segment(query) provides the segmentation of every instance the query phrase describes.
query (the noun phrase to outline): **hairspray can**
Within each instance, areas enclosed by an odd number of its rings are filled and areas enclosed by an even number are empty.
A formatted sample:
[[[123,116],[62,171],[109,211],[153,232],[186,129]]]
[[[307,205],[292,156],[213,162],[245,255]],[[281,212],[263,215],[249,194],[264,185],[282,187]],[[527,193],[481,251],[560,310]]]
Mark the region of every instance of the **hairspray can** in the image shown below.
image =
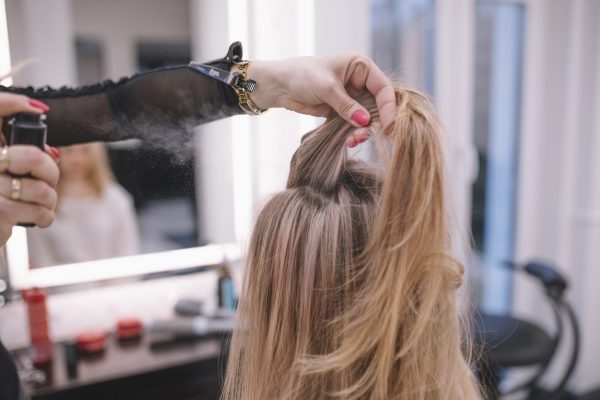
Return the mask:
[[[46,124],[44,122],[46,118],[46,114],[22,113],[17,113],[8,122],[10,129],[9,145],[33,145],[43,150],[46,144],[47,128]]]
[[[46,116],[45,114],[24,113],[17,113],[7,122],[10,128],[9,145],[33,145],[44,151],[46,142],[47,130],[46,124],[44,123]],[[36,224],[30,224],[20,223],[19,226],[32,227]]]

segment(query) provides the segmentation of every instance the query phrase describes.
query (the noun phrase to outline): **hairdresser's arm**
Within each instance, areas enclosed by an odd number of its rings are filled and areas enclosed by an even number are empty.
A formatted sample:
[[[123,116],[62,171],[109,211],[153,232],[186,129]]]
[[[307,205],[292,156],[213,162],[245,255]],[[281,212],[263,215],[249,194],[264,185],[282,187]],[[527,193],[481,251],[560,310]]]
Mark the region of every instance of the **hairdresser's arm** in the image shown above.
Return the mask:
[[[0,91],[18,93],[42,100],[52,109],[48,114],[48,142],[53,145],[65,145],[95,140],[106,141],[126,139],[131,137],[148,138],[154,141],[157,137],[189,132],[192,127],[218,119],[242,113],[233,89],[186,66],[151,71],[113,82],[78,88],[44,89],[0,87]],[[248,75],[258,82],[252,98],[258,106],[263,108],[280,107],[303,113],[326,117],[333,109],[357,127],[354,137],[349,139],[350,145],[364,133],[359,127],[369,123],[370,117],[364,108],[349,96],[365,88],[376,96],[383,126],[391,122],[395,101],[392,86],[385,76],[372,61],[361,55],[348,54],[339,56],[317,57],[306,57],[276,61],[256,61],[251,64]],[[224,69],[232,66],[226,62],[215,62],[216,66]],[[181,140],[182,136],[175,136],[174,140]]]
[[[55,146],[94,141],[113,141],[135,137],[155,141],[158,136],[173,135],[173,140],[182,140],[192,127],[218,119],[242,113],[238,105],[236,94],[229,86],[205,76],[186,66],[155,70],[135,75],[116,82],[108,81],[101,84],[76,88],[63,88],[59,89],[9,88],[0,87],[1,91],[23,94],[41,100],[50,107],[46,122],[48,129],[48,143]]]
[[[117,82],[109,81],[94,85],[74,88],[64,87],[59,89],[45,88],[7,88],[0,86],[0,91],[17,93],[43,101],[50,109],[47,115],[48,143],[55,145],[66,145],[91,141],[111,141],[132,138],[141,138],[153,142],[164,142],[163,137],[167,137],[169,141],[187,140],[193,127],[214,120],[242,113],[235,92],[227,85],[200,73],[186,65],[174,67],[162,68],[141,73],[122,79]],[[208,63],[220,69],[230,69],[234,58],[242,55],[241,43],[237,42],[230,46],[225,57]]]

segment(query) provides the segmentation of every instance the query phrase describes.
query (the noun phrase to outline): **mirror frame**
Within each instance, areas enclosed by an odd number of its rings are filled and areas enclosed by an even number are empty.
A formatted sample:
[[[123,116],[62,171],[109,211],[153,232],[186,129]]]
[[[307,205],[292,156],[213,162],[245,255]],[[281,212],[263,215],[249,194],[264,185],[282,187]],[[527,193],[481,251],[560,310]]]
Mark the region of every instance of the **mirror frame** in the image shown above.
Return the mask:
[[[183,271],[195,268],[209,267],[237,262],[242,259],[239,245],[232,244],[216,244],[190,248],[99,260],[30,269],[26,232],[23,227],[15,227],[11,237],[6,244],[7,262],[10,284],[13,291],[18,291],[34,287],[43,288],[52,288],[115,279],[136,277],[159,273]]]

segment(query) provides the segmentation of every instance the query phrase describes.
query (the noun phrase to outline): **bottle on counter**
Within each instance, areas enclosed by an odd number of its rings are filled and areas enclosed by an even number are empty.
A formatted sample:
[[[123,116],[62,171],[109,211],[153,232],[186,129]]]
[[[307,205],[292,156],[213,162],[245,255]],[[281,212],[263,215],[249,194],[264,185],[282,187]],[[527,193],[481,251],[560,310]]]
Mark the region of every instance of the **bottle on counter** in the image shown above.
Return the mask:
[[[47,297],[44,291],[38,288],[25,290],[22,294],[23,298],[26,302],[27,308],[31,346],[30,347],[32,363],[37,366],[47,365],[52,361],[53,355],[53,345],[50,339],[49,330],[48,313],[46,301]]]
[[[219,275],[218,282],[218,302],[219,308],[233,310],[237,308],[237,300],[235,296],[235,292],[234,287],[233,280],[228,270],[225,266],[220,266],[218,270]]]

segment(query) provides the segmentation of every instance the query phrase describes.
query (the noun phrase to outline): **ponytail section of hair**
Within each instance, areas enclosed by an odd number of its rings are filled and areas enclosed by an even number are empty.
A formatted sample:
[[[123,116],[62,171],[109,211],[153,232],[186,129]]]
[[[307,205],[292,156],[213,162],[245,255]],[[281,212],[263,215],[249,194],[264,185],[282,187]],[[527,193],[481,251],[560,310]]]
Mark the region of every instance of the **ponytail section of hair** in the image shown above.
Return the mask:
[[[456,302],[456,291],[462,282],[463,266],[451,256],[444,184],[444,168],[441,144],[442,129],[430,101],[418,92],[397,89],[398,107],[392,137],[393,145],[381,195],[381,206],[362,259],[362,284],[355,294],[355,303],[335,322],[342,344],[331,353],[323,356],[308,356],[301,362],[303,375],[344,373],[351,377],[346,386],[332,394],[344,399],[477,399],[481,397],[463,350],[464,337]]]
[[[463,267],[451,254],[446,207],[441,140],[442,129],[429,100],[418,92],[396,88],[397,111],[393,130],[386,139],[380,130],[373,129],[373,138],[379,145],[382,169],[348,158],[344,140],[352,128],[339,117],[331,118],[316,130],[306,135],[292,160],[287,189],[269,201],[259,216],[251,239],[243,291],[240,302],[238,328],[234,334],[223,399],[347,399],[468,400],[481,398],[463,350],[468,346],[457,307],[457,289],[462,281]],[[359,99],[372,115],[373,126],[377,126],[378,116],[374,99],[366,93]]]

